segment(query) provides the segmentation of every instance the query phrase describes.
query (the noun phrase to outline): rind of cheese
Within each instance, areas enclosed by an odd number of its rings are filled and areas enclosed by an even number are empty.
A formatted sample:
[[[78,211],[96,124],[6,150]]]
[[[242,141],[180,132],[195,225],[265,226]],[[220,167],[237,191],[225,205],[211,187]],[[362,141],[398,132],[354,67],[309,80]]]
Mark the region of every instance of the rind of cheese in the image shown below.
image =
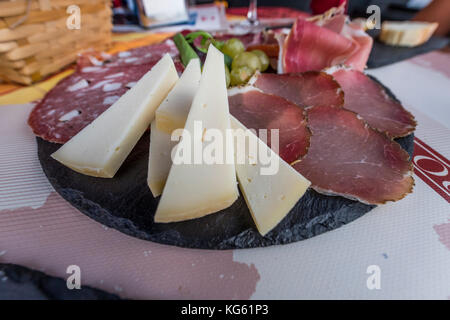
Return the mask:
[[[210,164],[204,163],[200,164],[173,164],[167,180],[154,218],[155,222],[172,222],[198,218],[229,207],[238,197],[237,183],[234,163]],[[224,57],[222,53],[210,44],[203,70],[198,91],[195,95],[190,111],[187,118],[181,142],[177,146],[177,151],[184,142],[186,148],[193,148],[195,143],[207,145],[203,138],[194,136],[194,125],[195,121],[201,121],[204,128],[213,128],[221,131],[225,138],[226,130],[230,129],[230,119],[225,77]],[[223,143],[223,155],[232,155],[234,151],[233,143]],[[190,139],[186,136],[190,134]],[[194,142],[194,138],[199,140]]]
[[[167,97],[158,108],[155,115],[157,128],[162,131],[171,134],[175,129],[183,128],[191,106],[194,96],[197,91],[200,81],[201,76],[200,61],[199,59],[192,59],[187,66],[182,75]]]
[[[170,55],[166,54],[157,64],[138,81],[134,87],[129,90],[122,96],[108,109],[50,156],[64,165],[80,173],[97,177],[112,178],[116,173],[126,158],[154,118],[155,111],[178,80],[178,75]]]
[[[149,160],[147,182],[150,189],[154,197],[158,197],[162,192],[172,165],[171,152],[175,145],[176,147],[177,141],[171,141],[171,135],[158,129],[156,125],[156,119],[151,122],[149,157]]]
[[[304,194],[310,185],[310,181],[305,178],[291,166],[283,160],[252,132],[236,119],[232,116],[231,123],[236,139],[242,139],[241,142],[245,141],[245,146],[239,143],[235,143],[235,153],[236,157],[240,156],[247,160],[243,163],[236,161],[236,171],[239,182],[239,186],[259,232],[263,236],[279,224],[282,219],[286,216]],[[268,165],[264,165],[259,161],[250,161],[250,156],[249,147],[253,145],[257,145],[258,153],[266,154],[273,161],[278,161],[278,170],[276,174],[272,175],[261,175],[261,168]],[[240,154],[245,151],[244,155]]]

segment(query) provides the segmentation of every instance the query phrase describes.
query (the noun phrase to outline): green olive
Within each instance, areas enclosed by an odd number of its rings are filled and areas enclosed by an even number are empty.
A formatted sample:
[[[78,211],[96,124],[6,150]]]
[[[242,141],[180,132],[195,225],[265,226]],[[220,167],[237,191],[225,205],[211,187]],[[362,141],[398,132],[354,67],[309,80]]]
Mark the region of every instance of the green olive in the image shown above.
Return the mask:
[[[269,58],[265,52],[261,50],[257,49],[257,50],[250,51],[254,54],[257,55],[260,60],[261,64],[261,70],[259,71],[263,72],[267,70],[269,66],[270,62]]]
[[[240,53],[245,51],[245,49],[244,45],[239,39],[235,38],[232,38],[226,41],[221,49],[222,52],[233,58]]]
[[[249,52],[242,52],[233,59],[232,65],[232,69],[237,69],[241,67],[245,66],[253,70],[253,72],[257,70],[261,70],[261,64],[260,60],[256,54]]]
[[[232,86],[241,85],[245,84],[251,77],[254,73],[254,70],[246,66],[242,66],[242,67],[232,69],[230,75],[231,84]]]
[[[226,86],[229,87],[230,85],[230,83],[231,81],[229,68],[225,65],[225,70],[226,82]]]

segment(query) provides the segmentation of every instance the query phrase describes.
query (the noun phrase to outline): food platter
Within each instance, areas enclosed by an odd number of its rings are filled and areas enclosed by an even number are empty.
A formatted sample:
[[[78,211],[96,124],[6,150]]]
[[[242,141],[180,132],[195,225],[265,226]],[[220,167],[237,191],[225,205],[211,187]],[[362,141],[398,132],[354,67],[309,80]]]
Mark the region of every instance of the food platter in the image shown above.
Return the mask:
[[[210,34],[204,31],[181,32],[161,43],[137,48],[98,60],[88,53],[81,58],[74,73],[59,83],[30,113],[28,123],[37,137],[39,159],[44,172],[56,191],[72,205],[94,220],[133,237],[174,246],[204,249],[229,249],[263,247],[300,241],[337,228],[360,217],[378,205],[400,200],[413,191],[414,184],[412,158],[416,122],[413,116],[382,83],[364,72],[372,41],[367,34],[355,31],[359,26],[349,25],[343,12],[332,10],[332,14],[308,21],[299,19],[290,31],[282,30],[276,35],[271,31],[245,35],[239,38],[229,34]],[[321,57],[312,56],[308,46],[314,46]],[[306,32],[313,38],[297,37]],[[317,43],[314,39],[317,34],[323,35]],[[330,51],[329,44],[338,45]]]
[[[100,179],[84,175],[71,170],[50,157],[50,154],[57,150],[60,145],[37,138],[39,160],[46,176],[57,192],[72,205],[89,217],[104,225],[134,237],[158,243],[190,248],[211,249],[232,249],[261,247],[291,243],[309,238],[340,227],[357,219],[376,207],[338,196],[323,195],[311,189],[302,197],[291,211],[276,228],[263,237],[258,232],[242,196],[230,207],[219,212],[197,219],[166,224],[154,223],[153,218],[159,199],[153,197],[147,185],[146,179],[148,160],[149,133],[147,132],[140,140],[117,174],[113,179]],[[395,140],[412,156],[414,145],[414,134]],[[388,89],[384,87],[390,96],[395,98]]]

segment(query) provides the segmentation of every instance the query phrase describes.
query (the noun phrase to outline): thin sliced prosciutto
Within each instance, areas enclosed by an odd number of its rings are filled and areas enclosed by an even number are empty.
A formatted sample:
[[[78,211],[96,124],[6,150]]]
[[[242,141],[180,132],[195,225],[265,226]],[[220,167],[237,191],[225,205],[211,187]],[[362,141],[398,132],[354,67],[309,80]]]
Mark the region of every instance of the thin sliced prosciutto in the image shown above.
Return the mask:
[[[302,19],[298,19],[292,28],[284,43],[281,57],[283,73],[301,72],[315,70],[320,70],[333,65],[345,63],[348,56],[350,56],[357,48],[354,42],[335,32],[326,28],[318,26],[314,23]]]
[[[285,39],[279,36],[280,50],[278,73],[286,73],[301,72],[313,70],[320,70],[332,66],[340,64],[345,64],[362,71],[365,67],[373,44],[373,40],[359,25],[348,22],[348,18],[343,12],[343,7],[338,8],[333,8],[323,15],[310,18],[306,20],[302,19],[298,19]]]
[[[380,85],[363,73],[359,71],[346,68],[331,68],[329,71],[341,86],[345,93],[345,100],[344,107],[359,114],[371,127],[385,133],[389,136],[393,138],[406,136],[415,130],[416,122],[413,115],[405,109],[399,102],[392,99]]]
[[[228,96],[230,113],[248,128],[257,130],[264,129],[268,129],[267,144],[271,147],[271,129],[279,129],[279,154],[282,159],[290,163],[304,156],[307,152],[309,146],[310,132],[307,127],[306,120],[303,109],[279,96],[264,93],[257,89],[250,87],[230,89]]]
[[[323,72],[317,72],[313,71],[296,74],[284,74],[282,75],[266,73],[262,74],[256,74],[248,83],[266,93],[278,95],[302,107],[307,106],[323,105],[334,106],[343,106],[344,102],[344,93],[339,84],[335,81],[333,77]]]
[[[412,191],[414,183],[412,175],[412,167],[408,154],[400,145],[383,134],[371,128],[353,112],[346,109],[326,106],[316,106],[307,109],[308,125],[312,134],[308,153],[302,160],[294,164],[294,168],[311,181],[313,187],[316,191],[329,195],[338,195],[370,204],[382,204],[386,202],[399,200]]]

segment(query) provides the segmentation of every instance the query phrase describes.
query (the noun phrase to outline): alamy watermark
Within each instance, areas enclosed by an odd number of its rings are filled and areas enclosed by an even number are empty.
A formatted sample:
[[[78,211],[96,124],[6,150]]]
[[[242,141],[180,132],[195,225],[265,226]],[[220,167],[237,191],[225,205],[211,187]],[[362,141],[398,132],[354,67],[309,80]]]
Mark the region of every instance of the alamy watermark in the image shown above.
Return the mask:
[[[366,273],[370,275],[369,276],[366,281],[366,285],[369,290],[380,290],[381,288],[381,268],[377,265],[369,265],[366,270]]]
[[[81,10],[79,6],[75,5],[71,5],[67,7],[66,11],[69,15],[69,16],[66,20],[66,27],[70,30],[77,30],[81,29]]]
[[[280,159],[277,154],[279,149],[279,129],[261,129],[257,131],[250,129],[231,129],[221,130],[214,128],[208,128],[204,127],[202,121],[194,121],[194,126],[192,131],[183,129],[179,129],[172,131],[171,140],[180,142],[172,149],[171,156],[173,165],[191,164],[198,165],[202,164],[211,165],[216,164],[259,165],[260,175],[274,175],[278,172]],[[270,148],[266,145],[270,137]]]
[[[66,284],[68,289],[70,290],[77,289],[81,289],[81,270],[79,266],[77,265],[71,265],[67,267],[66,272],[66,273],[71,275],[67,278]]]
[[[366,13],[371,15],[366,19],[366,28],[370,30],[373,29],[381,29],[381,10],[379,6],[377,5],[371,5],[367,7],[366,12]]]

